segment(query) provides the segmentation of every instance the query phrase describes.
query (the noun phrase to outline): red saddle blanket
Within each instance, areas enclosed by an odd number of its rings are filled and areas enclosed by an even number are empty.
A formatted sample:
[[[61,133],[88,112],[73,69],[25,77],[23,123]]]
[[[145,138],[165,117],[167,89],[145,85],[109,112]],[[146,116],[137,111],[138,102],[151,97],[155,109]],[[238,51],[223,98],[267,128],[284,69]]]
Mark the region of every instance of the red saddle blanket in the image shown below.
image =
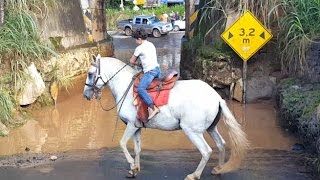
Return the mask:
[[[173,87],[178,78],[178,74],[177,72],[173,72],[169,74],[169,75],[162,79],[154,79],[147,89],[147,91],[154,103],[157,107],[164,105],[166,105],[168,102],[170,91]],[[137,109],[137,119],[145,123],[148,121],[148,108],[144,101],[142,100],[138,94],[137,89],[141,78],[143,74],[139,73],[134,81],[133,91],[134,101],[135,102],[133,102]]]

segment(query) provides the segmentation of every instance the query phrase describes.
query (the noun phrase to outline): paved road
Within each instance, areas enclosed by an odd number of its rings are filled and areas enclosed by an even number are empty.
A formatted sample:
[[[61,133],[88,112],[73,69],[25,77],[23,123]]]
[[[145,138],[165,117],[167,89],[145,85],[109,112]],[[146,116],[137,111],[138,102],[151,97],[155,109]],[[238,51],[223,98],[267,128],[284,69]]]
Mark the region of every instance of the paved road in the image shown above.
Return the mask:
[[[172,32],[159,38],[148,37],[148,40],[154,43],[155,47],[157,48],[158,62],[162,65],[164,65],[170,68],[174,69],[179,72],[180,71],[179,67],[180,63],[181,49],[181,41],[184,34],[184,31],[180,31],[178,32]],[[124,61],[128,61],[132,55],[134,50],[137,45],[132,37],[124,35],[122,32],[117,31],[109,32],[109,34],[113,37],[114,49],[115,57],[119,59]]]
[[[28,155],[17,157],[13,157],[0,159],[0,170],[1,180],[99,180],[119,180],[124,179],[129,167],[122,152],[118,149],[107,150],[103,150],[93,151],[95,150],[76,152],[70,152],[57,155],[59,159],[54,162],[50,162],[49,155]],[[292,152],[275,150],[251,150],[248,154],[247,158],[244,160],[240,169],[234,172],[219,176],[215,176],[210,174],[212,167],[217,164],[217,152],[214,152],[205,169],[201,178],[203,180],[221,179],[226,180],[307,180],[312,179],[308,174],[309,172],[303,167],[304,159],[301,155]],[[200,160],[200,155],[197,151],[191,150],[178,150],[174,151],[142,151],[141,160],[141,171],[136,178],[138,180],[161,180],[165,179],[172,180],[181,180],[188,174],[194,171]],[[3,167],[4,164],[15,167]]]

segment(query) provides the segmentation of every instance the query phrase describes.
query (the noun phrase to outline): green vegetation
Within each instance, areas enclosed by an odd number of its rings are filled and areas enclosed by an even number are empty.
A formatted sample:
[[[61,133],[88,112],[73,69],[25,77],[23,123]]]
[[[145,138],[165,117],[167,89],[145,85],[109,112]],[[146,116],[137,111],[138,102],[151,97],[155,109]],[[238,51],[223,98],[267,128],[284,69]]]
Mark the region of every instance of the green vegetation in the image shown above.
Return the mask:
[[[298,80],[297,80],[291,78],[283,80],[279,83],[281,95],[281,105],[282,107],[281,112],[286,113],[285,120],[286,121],[285,125],[289,127],[293,125],[292,129],[295,131],[297,126],[297,121],[301,120],[304,121],[309,121],[312,117],[313,113],[315,112],[317,107],[320,103],[320,89],[313,87],[305,87],[301,86],[302,83]]]
[[[320,0],[282,0],[282,4],[281,4],[284,9],[284,14],[280,22],[280,27],[281,31],[278,37],[279,39],[279,46],[282,53],[281,57],[283,70],[284,70],[290,73],[303,73],[306,63],[306,53],[310,45],[315,39],[320,38]]]
[[[279,95],[278,100],[280,108],[281,123],[283,127],[297,135],[304,143],[307,148],[317,153],[317,158],[313,158],[312,163],[316,171],[320,174],[320,125],[319,118],[320,118],[318,114],[320,110],[320,84],[306,84],[301,80],[292,78],[288,78],[281,81],[279,85]]]
[[[242,14],[244,11],[249,10],[268,28],[272,30],[272,32],[276,38],[272,41],[278,41],[279,47],[282,70],[285,72],[293,74],[301,74],[304,72],[306,65],[306,54],[311,43],[315,41],[319,41],[320,35],[320,0],[314,0],[251,0],[243,2],[241,1],[229,1],[225,0],[217,1],[206,0],[201,2],[200,7],[205,7],[200,10],[200,17],[199,26],[194,37],[199,39],[203,45],[209,44],[213,41],[221,41],[220,35],[225,29],[225,25],[227,21],[227,17],[231,14]]]
[[[154,14],[159,17],[160,16],[162,12],[166,12],[168,14],[173,11],[174,12],[179,12],[180,16],[184,14],[184,5],[178,5],[176,6],[169,6],[171,7],[166,6],[162,6],[154,8],[142,8],[141,6],[140,10],[136,11],[133,11],[131,6],[125,6],[125,10],[123,11],[118,8],[111,8],[106,10],[107,18],[107,29],[110,30],[117,30],[116,25],[115,23],[118,21],[132,18],[137,15],[146,14],[144,15],[149,15]]]
[[[8,91],[3,91],[5,90],[0,89],[0,121],[5,124],[8,124],[11,119],[12,121],[12,113],[14,106],[15,106],[13,101]]]
[[[4,26],[0,30],[0,55],[1,53],[0,62],[2,63],[10,65],[11,82],[10,87],[14,89],[16,94],[19,91],[21,86],[26,78],[23,71],[30,63],[32,61],[36,63],[41,64],[44,58],[50,54],[54,54],[54,51],[49,47],[40,41],[38,29],[36,24],[34,20],[36,17],[34,16],[35,12],[30,11],[30,6],[41,9],[41,7],[35,6],[38,4],[29,4],[32,2],[37,3],[44,2],[40,1],[26,1],[20,0],[16,1],[14,0],[6,1],[5,12],[5,19]]]
[[[280,29],[278,37],[279,47],[281,54],[282,71],[295,76],[307,73],[307,66],[306,57],[311,44],[314,43],[319,43],[320,33],[320,0],[282,0],[281,6],[283,9],[283,15],[279,21]],[[301,82],[302,81],[290,79],[283,82],[280,86],[280,96],[281,118],[283,126],[295,133],[298,134],[305,144],[317,152],[317,156],[312,162],[319,177],[320,175],[320,127],[319,116],[320,98],[320,85],[306,85]]]
[[[30,65],[31,61],[41,66],[47,56],[55,54],[53,48],[40,41],[39,32],[35,19],[38,18],[44,17],[48,11],[48,6],[54,7],[56,4],[54,0],[7,0],[5,3],[5,11],[4,24],[0,30],[0,62],[2,70],[0,73],[1,78],[0,81],[1,86],[0,89],[0,120],[5,124],[16,122],[11,122],[13,109],[19,109],[15,103],[17,95],[21,91],[25,81],[28,77],[23,70]]]
[[[220,57],[218,56],[234,56],[235,54],[233,50],[226,44],[220,41],[215,41],[217,42],[213,42],[213,44],[205,46],[201,46],[198,50],[197,48],[197,55],[198,55],[207,59],[215,59]]]

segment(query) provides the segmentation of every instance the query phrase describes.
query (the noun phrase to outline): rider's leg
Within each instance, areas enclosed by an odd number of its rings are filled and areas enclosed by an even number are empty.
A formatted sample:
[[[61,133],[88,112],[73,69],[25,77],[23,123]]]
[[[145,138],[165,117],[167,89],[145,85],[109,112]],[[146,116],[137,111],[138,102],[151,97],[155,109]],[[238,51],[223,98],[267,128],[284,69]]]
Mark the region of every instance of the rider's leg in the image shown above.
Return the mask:
[[[159,112],[159,109],[154,105],[153,101],[147,92],[147,90],[146,90],[149,86],[154,78],[160,76],[160,68],[158,67],[156,68],[151,70],[143,74],[143,75],[138,86],[138,93],[139,95],[147,105],[149,108],[149,115],[148,119],[150,119]]]

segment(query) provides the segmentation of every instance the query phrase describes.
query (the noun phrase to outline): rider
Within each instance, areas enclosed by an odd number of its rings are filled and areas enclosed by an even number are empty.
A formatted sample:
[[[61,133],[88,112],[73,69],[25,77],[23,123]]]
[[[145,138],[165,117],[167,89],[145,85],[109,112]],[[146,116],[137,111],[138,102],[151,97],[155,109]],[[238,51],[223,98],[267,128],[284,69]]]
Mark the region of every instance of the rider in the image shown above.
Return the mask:
[[[138,94],[147,105],[148,107],[149,116],[148,119],[150,119],[160,112],[159,107],[155,106],[153,101],[149,95],[146,90],[149,86],[154,78],[159,78],[161,73],[160,67],[158,63],[157,58],[156,49],[153,43],[149,42],[147,39],[148,33],[142,28],[136,30],[133,34],[133,36],[135,40],[138,45],[135,50],[134,53],[130,59],[130,63],[133,64],[137,64],[137,60],[139,56],[141,61],[143,71],[143,75],[138,86]]]

